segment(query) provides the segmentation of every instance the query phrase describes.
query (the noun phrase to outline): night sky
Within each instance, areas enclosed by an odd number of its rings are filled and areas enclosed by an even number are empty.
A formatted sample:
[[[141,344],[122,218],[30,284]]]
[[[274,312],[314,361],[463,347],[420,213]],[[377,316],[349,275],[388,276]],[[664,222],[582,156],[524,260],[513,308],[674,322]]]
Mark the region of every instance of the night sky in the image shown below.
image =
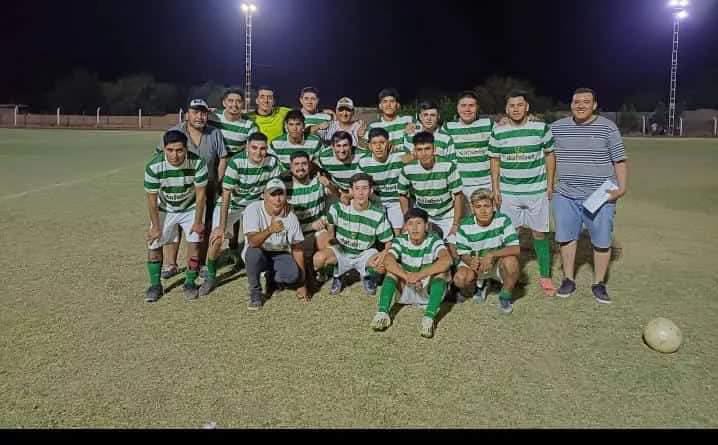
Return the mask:
[[[491,74],[513,75],[533,81],[539,93],[567,102],[574,87],[589,86],[598,90],[604,107],[618,107],[625,96],[643,89],[668,90],[672,20],[664,0],[524,1],[322,0],[254,0],[260,10],[254,21],[255,84],[275,85],[283,103],[294,104],[299,88],[311,84],[321,89],[323,105],[331,105],[340,95],[349,95],[362,105],[374,105],[377,92],[384,86],[397,86],[406,102],[414,98],[422,87],[456,92],[479,84]],[[35,1],[8,1],[0,15],[4,64],[0,72],[0,102],[31,103],[51,88],[55,80],[79,66],[99,74],[101,80],[112,80],[121,75],[143,72],[153,73],[158,80],[190,85],[212,80],[226,84],[242,84],[244,64],[244,20],[238,8],[239,0],[106,0]],[[691,17],[682,25],[680,75],[685,83],[697,78],[705,67],[718,67],[718,0],[693,0]]]

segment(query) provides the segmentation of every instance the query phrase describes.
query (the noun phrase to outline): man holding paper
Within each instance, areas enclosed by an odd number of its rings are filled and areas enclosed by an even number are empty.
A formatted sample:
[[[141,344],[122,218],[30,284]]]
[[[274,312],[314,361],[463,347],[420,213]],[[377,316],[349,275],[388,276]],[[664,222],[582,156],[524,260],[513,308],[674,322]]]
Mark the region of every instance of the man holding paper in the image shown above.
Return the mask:
[[[612,303],[604,282],[610,259],[616,201],[626,194],[628,175],[625,148],[619,130],[613,122],[596,114],[598,105],[595,91],[582,87],[574,92],[571,106],[572,116],[556,121],[551,128],[554,137],[558,184],[553,195],[553,211],[556,224],[556,241],[560,244],[564,275],[564,279],[557,293],[559,297],[567,298],[575,292],[575,262],[577,243],[582,227],[588,230],[594,250],[594,281],[592,292],[597,302],[604,304]]]

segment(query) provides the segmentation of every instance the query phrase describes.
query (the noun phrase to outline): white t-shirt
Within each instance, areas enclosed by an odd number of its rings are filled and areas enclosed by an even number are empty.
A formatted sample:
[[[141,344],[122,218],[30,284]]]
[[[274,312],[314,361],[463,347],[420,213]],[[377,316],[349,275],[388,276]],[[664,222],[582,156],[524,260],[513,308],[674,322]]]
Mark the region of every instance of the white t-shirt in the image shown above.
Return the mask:
[[[284,230],[269,236],[262,245],[262,249],[269,252],[290,252],[293,245],[304,241],[303,233],[297,217],[291,210],[285,216],[280,218],[284,225]],[[272,218],[266,211],[263,199],[250,204],[245,210],[243,214],[243,231],[245,235],[252,233],[256,233],[266,229],[271,225]],[[245,242],[245,250],[250,243]]]

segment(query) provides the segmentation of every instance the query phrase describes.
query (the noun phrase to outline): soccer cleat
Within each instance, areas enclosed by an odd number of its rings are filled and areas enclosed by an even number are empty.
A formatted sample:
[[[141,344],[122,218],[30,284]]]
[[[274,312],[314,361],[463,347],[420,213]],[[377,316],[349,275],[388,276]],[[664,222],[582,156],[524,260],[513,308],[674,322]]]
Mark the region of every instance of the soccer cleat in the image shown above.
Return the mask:
[[[499,304],[499,308],[500,312],[507,315],[512,313],[513,311],[513,306],[511,300],[507,300],[501,299]]]
[[[611,304],[611,300],[607,292],[606,287],[604,283],[599,283],[592,286],[592,292],[597,302],[601,304]]]
[[[377,286],[376,282],[373,278],[369,277],[365,277],[362,281],[364,290],[365,290],[366,294],[370,296],[375,295],[377,290]]]
[[[247,308],[251,311],[257,311],[261,309],[263,304],[261,299],[251,299],[248,304]]]
[[[183,287],[184,291],[184,296],[186,301],[192,301],[197,299],[198,297],[198,288],[196,284],[193,284],[185,283]]]
[[[200,270],[199,275],[202,279],[206,279],[208,275],[208,271],[206,266],[202,266]]]
[[[390,317],[387,313],[383,312],[378,312],[375,316],[370,325],[374,331],[384,331],[390,326],[392,322]]]
[[[343,285],[341,279],[338,277],[334,277],[333,279],[331,288],[329,293],[334,296],[338,295],[342,290]]]
[[[572,280],[565,278],[562,282],[561,286],[557,291],[557,296],[561,298],[567,298],[571,296],[576,290],[576,283]]]
[[[434,319],[424,316],[422,319],[420,327],[420,333],[422,337],[427,338],[432,338],[434,334]]]
[[[145,297],[145,302],[149,303],[153,303],[159,300],[163,293],[163,287],[160,285],[155,285],[149,287],[146,292]]]
[[[476,284],[476,289],[472,298],[474,302],[478,304],[483,303],[486,301],[490,285],[488,280],[483,280]]]
[[[539,285],[543,291],[545,296],[548,297],[554,297],[556,294],[556,289],[551,279],[549,278],[540,278],[539,281]]]
[[[205,279],[205,280],[199,288],[198,292],[198,296],[201,297],[205,296],[212,292],[215,289],[216,285],[216,280],[214,279]]]
[[[164,279],[168,279],[173,277],[179,274],[179,268],[175,265],[166,265],[162,267],[161,274],[161,278]]]

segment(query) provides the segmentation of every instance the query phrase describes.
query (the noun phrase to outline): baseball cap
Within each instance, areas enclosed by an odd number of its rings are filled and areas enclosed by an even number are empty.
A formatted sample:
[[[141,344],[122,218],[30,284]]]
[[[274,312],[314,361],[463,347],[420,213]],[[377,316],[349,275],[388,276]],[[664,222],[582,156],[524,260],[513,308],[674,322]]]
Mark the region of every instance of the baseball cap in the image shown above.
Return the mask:
[[[286,187],[284,183],[281,179],[277,178],[274,178],[269,181],[268,182],[265,187],[265,191],[270,193],[277,190],[282,190],[282,191],[286,192]]]
[[[205,100],[201,99],[192,99],[189,104],[188,108],[193,109],[200,109],[205,111],[209,111],[209,108]]]
[[[343,107],[352,110],[354,109],[354,103],[351,98],[345,97],[343,97],[338,100],[336,108],[338,109]]]

